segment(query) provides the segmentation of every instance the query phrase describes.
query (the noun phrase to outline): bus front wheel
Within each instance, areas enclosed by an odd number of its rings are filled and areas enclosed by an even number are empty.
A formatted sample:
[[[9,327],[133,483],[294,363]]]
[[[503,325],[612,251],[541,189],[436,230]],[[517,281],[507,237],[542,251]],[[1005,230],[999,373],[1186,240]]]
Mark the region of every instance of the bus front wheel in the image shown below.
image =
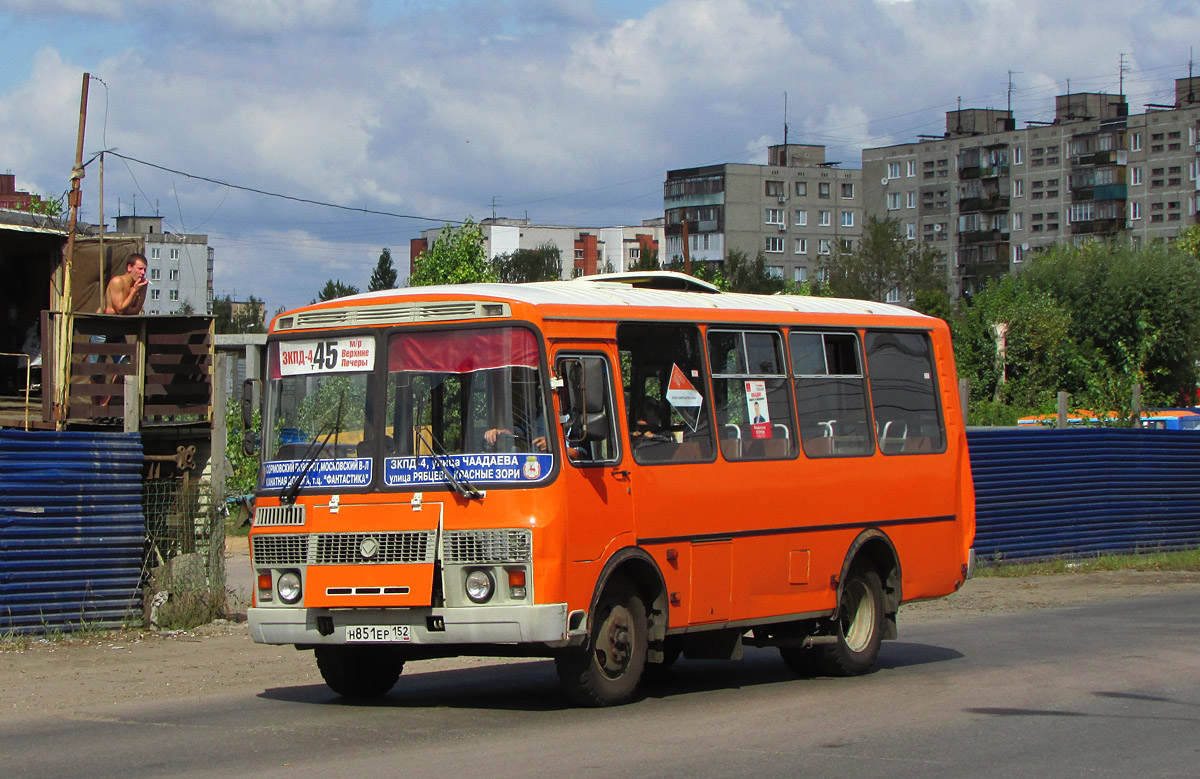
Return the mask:
[[[390,691],[397,681],[403,669],[404,661],[385,648],[331,645],[315,647],[315,655],[319,671],[327,685],[337,694],[349,698],[378,698]]]
[[[834,628],[837,642],[820,647],[820,666],[826,674],[834,676],[852,676],[866,673],[874,667],[879,653],[882,639],[884,611],[882,583],[876,571],[865,568],[855,568],[845,581],[835,620]]]
[[[635,587],[624,578],[610,582],[599,602],[586,646],[567,651],[556,658],[557,671],[564,692],[569,699],[580,705],[598,707],[622,704],[629,701],[637,690],[646,666],[648,632],[645,605]]]

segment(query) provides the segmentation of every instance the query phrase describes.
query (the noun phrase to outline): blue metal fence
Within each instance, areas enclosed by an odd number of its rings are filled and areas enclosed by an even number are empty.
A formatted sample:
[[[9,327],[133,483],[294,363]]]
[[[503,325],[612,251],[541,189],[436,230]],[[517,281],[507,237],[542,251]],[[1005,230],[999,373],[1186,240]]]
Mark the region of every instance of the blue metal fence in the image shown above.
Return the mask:
[[[139,434],[109,433],[0,431],[0,634],[67,630],[79,626],[112,627],[141,614],[140,584],[146,529],[142,501],[142,446]]]
[[[1011,560],[1200,547],[1200,432],[1126,429],[1029,430],[971,430],[968,435],[977,506],[976,552],[982,560]]]

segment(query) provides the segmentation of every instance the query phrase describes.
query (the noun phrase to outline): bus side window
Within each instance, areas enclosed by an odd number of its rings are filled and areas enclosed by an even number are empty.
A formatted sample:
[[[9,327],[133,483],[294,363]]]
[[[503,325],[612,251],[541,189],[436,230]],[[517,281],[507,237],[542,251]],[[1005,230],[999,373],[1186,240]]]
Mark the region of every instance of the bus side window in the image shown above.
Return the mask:
[[[867,411],[866,383],[863,375],[858,336],[849,332],[831,333],[792,331],[789,335],[789,347],[797,406],[797,418],[802,448],[808,457],[849,456],[871,455],[875,447]]]
[[[709,329],[708,334],[709,361],[713,384],[713,405],[721,451],[726,460],[779,459],[795,456],[791,406],[779,335],[768,331],[738,331]]]
[[[560,407],[563,415],[562,426],[565,449],[568,460],[578,465],[611,463],[619,460],[613,400],[613,383],[608,363],[603,357],[591,355],[560,356],[556,363],[556,370],[564,384],[560,396]]]
[[[908,454],[937,453],[945,450],[946,441],[929,337],[924,333],[867,331],[865,342],[872,401],[879,438],[880,451],[884,454]]]
[[[635,462],[651,464],[712,461],[714,454],[701,342],[698,328],[690,325],[624,323],[617,330],[618,349],[621,354],[622,378],[626,395],[630,445]]]

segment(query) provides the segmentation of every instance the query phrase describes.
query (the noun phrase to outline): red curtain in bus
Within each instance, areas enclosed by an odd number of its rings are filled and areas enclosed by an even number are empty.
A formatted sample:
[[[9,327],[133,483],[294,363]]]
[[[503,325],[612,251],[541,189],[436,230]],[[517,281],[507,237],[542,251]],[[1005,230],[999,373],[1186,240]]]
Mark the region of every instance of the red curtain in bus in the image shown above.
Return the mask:
[[[389,344],[388,371],[400,371],[446,373],[463,373],[505,367],[537,367],[539,358],[536,338],[532,332],[523,328],[497,328],[499,329],[417,332],[393,335]]]

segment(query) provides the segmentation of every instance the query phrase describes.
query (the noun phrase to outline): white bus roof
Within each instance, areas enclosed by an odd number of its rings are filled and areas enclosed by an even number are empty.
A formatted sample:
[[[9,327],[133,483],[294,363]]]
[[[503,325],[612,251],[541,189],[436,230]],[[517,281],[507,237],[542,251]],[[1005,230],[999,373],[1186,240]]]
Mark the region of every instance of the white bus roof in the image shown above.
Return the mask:
[[[576,280],[519,284],[482,283],[429,286],[376,291],[346,297],[279,315],[277,330],[288,330],[327,326],[463,319],[497,315],[484,313],[486,304],[495,302],[571,308],[627,306],[730,311],[784,312],[806,314],[909,317],[928,320],[926,315],[903,307],[871,301],[810,296],[697,292],[642,288],[619,282]]]
[[[536,305],[597,306],[639,306],[673,308],[705,308],[723,310],[781,311],[805,313],[904,316],[925,317],[921,313],[899,306],[872,301],[812,296],[692,292],[637,288],[624,283],[562,281],[519,284],[471,284],[441,285],[385,290],[346,297],[335,301],[343,305],[369,305],[380,300],[399,295],[412,298],[449,296],[464,300],[483,299],[499,299]]]

